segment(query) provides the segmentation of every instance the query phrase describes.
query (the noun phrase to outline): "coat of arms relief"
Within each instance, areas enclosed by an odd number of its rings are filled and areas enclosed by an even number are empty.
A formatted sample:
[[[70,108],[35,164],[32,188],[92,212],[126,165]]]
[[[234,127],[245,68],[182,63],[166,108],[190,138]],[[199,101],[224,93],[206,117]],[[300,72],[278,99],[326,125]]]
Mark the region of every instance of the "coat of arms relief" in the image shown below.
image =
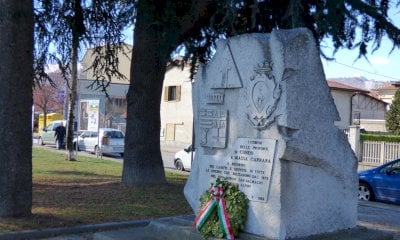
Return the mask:
[[[278,103],[281,96],[281,83],[273,74],[273,65],[271,61],[266,60],[261,64],[257,66],[254,70],[254,75],[250,77],[250,81],[248,81],[247,86],[247,112],[246,114],[248,119],[255,128],[260,131],[269,128],[274,121],[276,116],[274,114]]]

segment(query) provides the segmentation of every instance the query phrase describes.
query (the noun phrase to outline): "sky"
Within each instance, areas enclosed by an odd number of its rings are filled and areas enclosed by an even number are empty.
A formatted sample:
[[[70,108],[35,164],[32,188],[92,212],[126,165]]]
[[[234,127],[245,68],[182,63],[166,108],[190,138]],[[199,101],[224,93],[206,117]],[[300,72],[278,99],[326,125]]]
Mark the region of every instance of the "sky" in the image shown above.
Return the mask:
[[[321,59],[324,67],[325,74],[327,78],[356,77],[363,77],[371,80],[384,81],[400,81],[400,52],[397,48],[391,52],[392,46],[390,41],[387,39],[382,42],[382,46],[375,52],[367,55],[367,59],[363,58],[364,57],[357,59],[358,55],[358,50],[353,50],[351,51],[346,49],[340,50],[334,55],[335,61],[328,61],[324,59]]]
[[[379,49],[372,54],[367,55],[368,60],[361,58],[357,60],[358,54],[358,50],[339,50],[334,56],[336,60],[334,61],[326,61],[322,59],[325,73],[327,79],[332,78],[338,78],[363,77],[370,80],[385,81],[400,81],[400,49],[394,49],[391,54],[392,46],[391,41],[386,38],[384,38]],[[393,24],[400,28],[400,7],[391,10],[389,14]],[[370,48],[368,52],[372,52]]]

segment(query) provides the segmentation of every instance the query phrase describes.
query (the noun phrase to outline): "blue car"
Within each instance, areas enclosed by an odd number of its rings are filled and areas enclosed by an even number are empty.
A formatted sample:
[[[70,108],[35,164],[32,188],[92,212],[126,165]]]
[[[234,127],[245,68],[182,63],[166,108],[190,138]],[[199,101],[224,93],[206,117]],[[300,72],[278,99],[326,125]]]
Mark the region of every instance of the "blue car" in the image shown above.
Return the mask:
[[[381,166],[369,170],[358,172],[359,184],[358,199],[363,200],[370,201],[374,200],[388,202],[396,203],[400,203],[400,159],[398,159],[387,163]]]

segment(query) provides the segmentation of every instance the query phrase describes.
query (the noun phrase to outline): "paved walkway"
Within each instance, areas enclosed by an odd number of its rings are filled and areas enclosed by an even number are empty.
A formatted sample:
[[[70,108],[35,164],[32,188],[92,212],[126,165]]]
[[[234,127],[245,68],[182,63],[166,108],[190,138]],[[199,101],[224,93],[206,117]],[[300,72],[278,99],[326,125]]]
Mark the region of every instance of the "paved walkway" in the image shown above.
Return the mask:
[[[193,229],[193,215],[181,216],[148,220],[146,221],[133,221],[109,223],[89,225],[66,228],[55,228],[51,229],[27,231],[14,233],[6,233],[0,234],[0,240],[36,239],[53,240],[126,240],[130,239],[141,240],[173,240],[177,239],[182,240],[188,239],[193,240],[202,239],[200,235]],[[400,240],[400,206],[389,204],[373,202],[359,202],[359,212],[358,227],[354,229],[338,233],[315,237],[307,239],[314,240],[320,239],[333,240],[339,239],[343,240],[370,239],[387,239]],[[246,234],[242,234],[238,239],[255,240],[265,240],[267,239],[255,236]]]
[[[400,205],[388,204],[384,203],[374,202],[359,201],[358,212],[358,225],[372,229],[377,229],[397,233],[398,236],[400,236]]]

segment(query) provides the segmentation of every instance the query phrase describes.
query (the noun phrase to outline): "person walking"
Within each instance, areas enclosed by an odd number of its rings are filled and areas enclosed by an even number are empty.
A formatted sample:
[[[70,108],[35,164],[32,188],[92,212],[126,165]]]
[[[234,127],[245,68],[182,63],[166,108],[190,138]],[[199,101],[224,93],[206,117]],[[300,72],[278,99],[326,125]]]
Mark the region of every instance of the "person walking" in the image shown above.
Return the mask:
[[[66,133],[66,127],[65,129],[64,125],[62,121],[61,124],[57,127],[56,127],[55,131],[55,135],[54,135],[56,139],[56,148],[59,149],[63,148],[64,144],[64,140]]]

